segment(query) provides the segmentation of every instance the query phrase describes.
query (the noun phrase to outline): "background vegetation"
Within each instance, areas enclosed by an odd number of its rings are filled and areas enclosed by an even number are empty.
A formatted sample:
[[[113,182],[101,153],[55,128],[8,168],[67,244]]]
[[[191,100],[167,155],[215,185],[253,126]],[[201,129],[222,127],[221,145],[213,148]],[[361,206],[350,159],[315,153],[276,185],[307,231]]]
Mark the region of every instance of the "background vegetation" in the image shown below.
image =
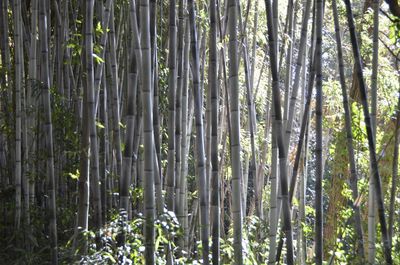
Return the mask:
[[[265,0],[198,0],[159,1],[137,0],[72,1],[64,0],[0,0],[0,264],[7,264],[384,264],[400,264],[400,197],[398,193],[398,156],[400,113],[400,10],[398,1],[381,1]]]

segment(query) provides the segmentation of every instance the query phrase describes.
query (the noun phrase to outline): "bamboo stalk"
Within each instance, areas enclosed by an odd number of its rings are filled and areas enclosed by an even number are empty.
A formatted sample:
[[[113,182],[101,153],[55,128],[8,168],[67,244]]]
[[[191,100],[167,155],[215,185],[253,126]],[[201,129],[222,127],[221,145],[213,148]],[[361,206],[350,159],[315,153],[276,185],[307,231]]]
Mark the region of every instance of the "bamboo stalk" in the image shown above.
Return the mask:
[[[351,40],[356,67],[358,82],[359,80],[360,92],[364,114],[364,118],[366,126],[371,165],[372,173],[375,183],[375,189],[378,213],[380,223],[384,254],[386,263],[391,264],[393,263],[391,254],[390,241],[386,224],[386,220],[385,213],[381,182],[376,155],[374,133],[368,106],[366,87],[362,70],[362,66],[357,38],[356,37],[356,32],[354,24],[354,20],[350,0],[344,0],[346,7],[347,18],[349,27]]]

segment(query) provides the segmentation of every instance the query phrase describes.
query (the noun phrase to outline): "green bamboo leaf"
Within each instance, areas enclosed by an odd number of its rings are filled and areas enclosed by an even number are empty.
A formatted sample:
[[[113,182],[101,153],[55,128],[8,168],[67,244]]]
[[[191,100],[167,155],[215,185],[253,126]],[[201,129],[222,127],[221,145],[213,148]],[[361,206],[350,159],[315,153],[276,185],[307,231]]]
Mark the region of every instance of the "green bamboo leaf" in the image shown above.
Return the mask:
[[[104,63],[104,62],[103,58],[102,58],[96,54],[95,53],[91,54],[93,55],[93,57],[95,60],[97,64]]]
[[[97,121],[96,122],[96,127],[103,129],[105,128],[103,124]]]

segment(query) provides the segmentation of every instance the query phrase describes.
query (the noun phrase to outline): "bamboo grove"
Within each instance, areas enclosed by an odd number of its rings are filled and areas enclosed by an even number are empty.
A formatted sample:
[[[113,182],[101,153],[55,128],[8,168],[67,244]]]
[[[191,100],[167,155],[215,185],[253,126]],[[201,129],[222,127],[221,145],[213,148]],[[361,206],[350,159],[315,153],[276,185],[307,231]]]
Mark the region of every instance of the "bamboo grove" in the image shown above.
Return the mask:
[[[400,6],[397,0],[338,1],[334,0],[169,0],[0,0],[0,264],[341,264],[400,264],[400,200],[398,183],[400,106]]]

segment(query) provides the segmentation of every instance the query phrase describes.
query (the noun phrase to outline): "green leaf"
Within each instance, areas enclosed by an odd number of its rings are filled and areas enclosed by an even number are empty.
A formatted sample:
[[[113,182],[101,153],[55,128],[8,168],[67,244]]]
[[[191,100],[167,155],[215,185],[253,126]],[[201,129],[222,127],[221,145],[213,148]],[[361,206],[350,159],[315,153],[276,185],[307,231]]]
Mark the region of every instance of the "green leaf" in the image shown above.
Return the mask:
[[[71,42],[72,43],[68,43],[67,46],[67,48],[75,48],[77,45],[76,44]]]
[[[104,256],[108,257],[111,261],[112,263],[116,263],[116,261],[113,256],[109,253],[107,252],[103,252]]]
[[[79,179],[80,174],[78,168],[75,173],[69,172],[68,175],[69,176],[73,179],[75,180]]]
[[[102,33],[103,35],[104,32],[101,26],[101,24],[99,21],[96,25],[95,31],[97,32],[95,33]]]
[[[101,57],[94,53],[93,54],[92,53],[93,57],[95,60],[97,64],[104,63],[104,61]]]
[[[94,123],[96,123],[96,127],[101,128],[99,129],[104,129],[105,128],[103,124],[97,121]]]

